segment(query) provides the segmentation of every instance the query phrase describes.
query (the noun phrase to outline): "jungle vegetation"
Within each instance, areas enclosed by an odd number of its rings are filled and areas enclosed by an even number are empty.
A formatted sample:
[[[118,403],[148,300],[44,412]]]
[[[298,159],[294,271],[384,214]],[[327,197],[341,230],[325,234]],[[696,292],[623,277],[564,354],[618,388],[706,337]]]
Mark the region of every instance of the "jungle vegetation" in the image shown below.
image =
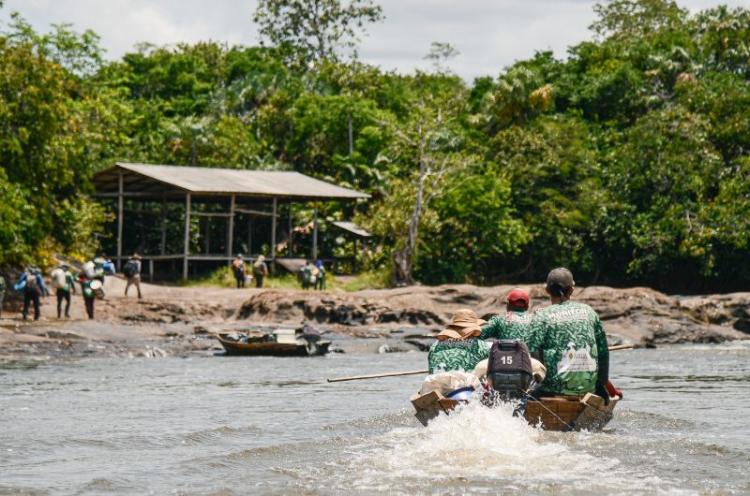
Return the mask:
[[[142,44],[118,60],[105,60],[97,35],[59,24],[46,33],[37,32],[17,13],[0,12],[10,20],[0,26],[0,266],[21,265],[57,251],[84,256],[97,251],[103,224],[111,213],[90,198],[92,174],[116,161],[294,170],[371,193],[373,200],[356,208],[356,220],[377,234],[380,245],[362,260],[365,267],[390,271],[394,282],[491,284],[540,280],[554,265],[570,266],[580,284],[647,285],[671,291],[702,291],[747,288],[750,281],[750,9],[719,6],[693,14],[668,0],[611,0],[597,5],[591,39],[570,47],[563,58],[545,51],[468,83],[449,70],[454,48],[441,40],[428,55],[435,65],[430,71],[401,74],[367,65],[356,58],[356,41],[370,22],[382,22],[387,13],[370,0],[264,0],[253,15],[264,38],[258,46],[228,46],[211,42],[164,47]],[[309,23],[311,8],[325,22]],[[325,215],[334,219],[342,212],[330,209]]]

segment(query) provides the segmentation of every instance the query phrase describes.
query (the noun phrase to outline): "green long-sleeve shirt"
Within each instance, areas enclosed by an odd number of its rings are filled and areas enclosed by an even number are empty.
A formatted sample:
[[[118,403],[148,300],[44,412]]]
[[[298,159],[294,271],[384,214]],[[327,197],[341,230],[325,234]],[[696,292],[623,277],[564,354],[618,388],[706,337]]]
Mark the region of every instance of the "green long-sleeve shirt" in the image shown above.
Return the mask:
[[[569,301],[543,308],[534,312],[528,344],[530,351],[541,350],[543,363],[547,368],[547,375],[541,386],[542,391],[549,394],[580,395],[594,391],[599,368],[609,357],[606,337],[602,324],[595,311],[586,304]]]
[[[462,370],[470,373],[480,361],[488,358],[491,344],[476,338],[471,338],[464,340],[455,340],[451,339],[442,341],[436,341],[431,347],[428,354],[428,365],[429,373],[431,374],[439,370],[445,371]]]
[[[512,310],[492,317],[486,325],[482,328],[481,339],[495,338],[496,339],[515,339],[523,342],[527,342],[531,330],[532,314],[524,310]]]

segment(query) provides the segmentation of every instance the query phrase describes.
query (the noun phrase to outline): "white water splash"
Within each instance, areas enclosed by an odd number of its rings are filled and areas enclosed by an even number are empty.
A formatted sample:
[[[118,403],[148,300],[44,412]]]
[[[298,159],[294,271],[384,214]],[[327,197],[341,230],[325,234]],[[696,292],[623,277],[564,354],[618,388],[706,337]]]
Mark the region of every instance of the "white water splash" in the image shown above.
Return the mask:
[[[420,427],[395,429],[363,446],[352,447],[351,467],[346,471],[357,480],[357,486],[376,490],[397,487],[428,487],[457,488],[470,479],[477,489],[477,483],[491,489],[500,483],[507,488],[538,490],[543,487],[558,491],[562,488],[590,488],[592,477],[613,469],[619,464],[619,460],[593,456],[560,443],[566,436],[583,434],[560,434],[548,433],[527,424],[524,419],[512,416],[512,406],[504,403],[492,409],[483,406],[476,401],[455,410],[450,416],[442,415],[435,419],[425,428]]]

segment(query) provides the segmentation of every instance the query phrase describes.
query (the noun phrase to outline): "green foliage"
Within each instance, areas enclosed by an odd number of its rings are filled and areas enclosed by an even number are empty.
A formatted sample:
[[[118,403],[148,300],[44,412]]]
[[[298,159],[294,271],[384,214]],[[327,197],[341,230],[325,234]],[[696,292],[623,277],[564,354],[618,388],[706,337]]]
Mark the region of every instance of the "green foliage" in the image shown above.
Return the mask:
[[[565,60],[546,50],[469,85],[448,71],[446,61],[456,53],[448,44],[433,43],[434,72],[402,75],[338,56],[354,48],[365,24],[382,19],[382,10],[371,0],[260,1],[255,15],[264,38],[273,46],[230,47],[210,42],[161,48],[145,44],[115,62],[103,62],[95,33],[77,34],[63,24],[42,35],[15,14],[0,36],[0,264],[28,262],[58,249],[84,255],[98,249],[95,240],[108,214],[89,199],[91,174],[117,160],[262,169],[290,169],[372,193],[370,204],[317,206],[325,220],[353,218],[374,233],[378,241],[359,261],[369,273],[357,281],[337,282],[330,278],[328,286],[352,288],[381,282],[385,274],[404,281],[490,283],[539,279],[554,265],[570,265],[580,283],[647,284],[678,291],[745,288],[750,281],[750,157],[750,9],[719,7],[692,13],[667,0],[614,0],[595,6],[594,39],[571,47]],[[311,205],[297,205],[294,214],[300,221],[312,219]],[[204,234],[196,219],[193,227],[196,250]],[[168,226],[168,242],[181,236],[181,226]],[[232,284],[223,268],[211,283]],[[341,242],[335,249],[341,254],[352,247]],[[303,247],[309,241],[302,233],[295,241]],[[323,227],[320,236],[335,236]],[[284,278],[277,284],[297,286]]]

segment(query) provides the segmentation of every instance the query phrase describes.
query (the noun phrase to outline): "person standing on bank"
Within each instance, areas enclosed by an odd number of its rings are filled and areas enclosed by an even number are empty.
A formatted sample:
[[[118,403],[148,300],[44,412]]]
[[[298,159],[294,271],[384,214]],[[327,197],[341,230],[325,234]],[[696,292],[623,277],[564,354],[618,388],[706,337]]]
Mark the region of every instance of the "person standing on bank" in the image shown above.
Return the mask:
[[[539,351],[548,373],[540,388],[541,396],[558,395],[571,395],[580,396],[593,391],[608,403],[609,397],[606,388],[609,378],[609,353],[606,337],[601,321],[596,313],[590,306],[570,300],[575,284],[572,273],[568,269],[560,267],[552,270],[547,276],[546,291],[550,298],[551,305],[536,311],[533,316],[528,344],[529,350],[533,352]]]
[[[34,309],[34,320],[39,320],[40,316],[40,296],[49,295],[49,292],[44,284],[44,281],[41,275],[41,271],[35,267],[28,267],[20,277],[15,286],[15,289],[23,292],[24,298],[24,304],[22,312],[23,320],[27,320],[30,305],[33,301]]]
[[[141,258],[136,252],[127,262],[123,268],[123,273],[127,279],[127,283],[125,289],[124,294],[127,298],[128,291],[131,285],[136,285],[138,299],[142,298],[140,285],[142,264],[141,262]]]
[[[237,288],[245,288],[245,263],[242,254],[238,254],[235,258],[232,263],[232,269],[234,276],[236,280]]]
[[[51,276],[53,285],[56,289],[57,307],[57,318],[60,319],[62,315],[62,305],[63,299],[66,303],[65,308],[65,317],[70,319],[71,293],[75,294],[75,282],[72,274],[69,270],[69,266],[63,262],[59,267],[52,271]]]
[[[262,288],[263,286],[264,279],[268,274],[268,268],[265,259],[264,255],[259,255],[259,256],[253,265],[253,276],[255,279],[255,288]]]
[[[529,306],[530,300],[528,292],[519,288],[515,288],[506,296],[506,312],[492,317],[486,325],[482,327],[481,339],[495,338],[496,339],[515,339],[526,343],[528,339],[531,327],[532,315],[529,311]]]
[[[90,319],[94,319],[94,304],[96,296],[92,284],[93,282],[98,280],[91,277],[84,272],[80,272],[78,279],[81,287],[81,292],[83,297],[88,318]]]

